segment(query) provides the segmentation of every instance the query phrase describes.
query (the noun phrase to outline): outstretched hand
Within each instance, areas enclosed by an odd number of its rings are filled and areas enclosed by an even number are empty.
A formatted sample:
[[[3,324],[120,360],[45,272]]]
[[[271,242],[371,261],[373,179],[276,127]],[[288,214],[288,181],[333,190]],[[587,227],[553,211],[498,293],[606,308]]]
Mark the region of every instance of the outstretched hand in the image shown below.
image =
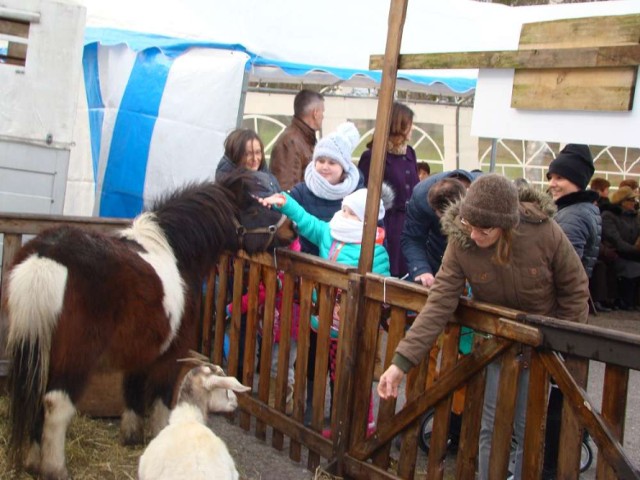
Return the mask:
[[[397,398],[398,394],[398,388],[405,375],[405,373],[397,366],[393,364],[381,375],[377,388],[377,392],[382,399],[387,399],[391,397]]]
[[[263,206],[268,207],[274,205],[279,206],[283,206],[286,202],[286,198],[282,193],[278,193],[264,198],[258,198],[258,200]]]

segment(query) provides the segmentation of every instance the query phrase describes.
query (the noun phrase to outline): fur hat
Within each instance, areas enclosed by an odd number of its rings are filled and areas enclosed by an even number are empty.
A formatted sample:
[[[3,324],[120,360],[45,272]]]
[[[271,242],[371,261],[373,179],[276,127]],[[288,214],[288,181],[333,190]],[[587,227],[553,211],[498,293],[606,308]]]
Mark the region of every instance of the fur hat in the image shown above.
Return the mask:
[[[368,192],[367,189],[359,189],[348,195],[342,200],[342,206],[348,206],[358,217],[362,221],[364,222],[366,201]],[[378,220],[383,219],[385,214],[385,208],[381,199],[378,212]]]
[[[619,204],[628,199],[634,199],[638,197],[638,194],[634,192],[631,188],[627,186],[621,187],[612,194],[611,201],[612,204]]]
[[[314,163],[318,157],[328,157],[338,162],[342,167],[345,172],[356,167],[352,160],[352,154],[360,139],[360,135],[355,125],[351,122],[346,122],[339,125],[336,131],[319,140],[314,149],[312,159]]]
[[[470,186],[465,197],[461,200],[460,216],[474,226],[484,228],[499,227],[505,229],[515,228],[519,221],[519,196],[517,188],[514,183],[505,177],[497,174],[486,174],[477,178]]]
[[[556,158],[550,163],[547,174],[547,179],[549,179],[551,174],[556,174],[565,178],[575,185],[581,190],[585,190],[594,172],[593,158],[587,145],[573,144],[567,144],[560,152]]]

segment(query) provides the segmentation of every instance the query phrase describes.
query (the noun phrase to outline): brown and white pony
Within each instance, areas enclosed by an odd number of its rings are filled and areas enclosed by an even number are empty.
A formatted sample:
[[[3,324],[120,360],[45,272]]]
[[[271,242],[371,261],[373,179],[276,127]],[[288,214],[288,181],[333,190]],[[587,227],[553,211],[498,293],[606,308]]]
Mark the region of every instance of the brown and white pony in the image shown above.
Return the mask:
[[[24,245],[10,271],[6,307],[9,321],[7,350],[11,361],[8,382],[10,402],[10,455],[14,463],[46,479],[68,479],[64,453],[66,430],[75,412],[74,405],[83,391],[89,376],[99,362],[123,370],[125,406],[121,424],[121,439],[126,444],[141,443],[143,439],[143,417],[146,405],[152,405],[151,419],[155,434],[166,424],[174,384],[180,368],[175,359],[186,356],[197,335],[196,296],[201,294],[203,279],[223,251],[236,251],[241,248],[250,253],[286,245],[296,237],[291,222],[279,213],[261,206],[250,193],[254,180],[239,173],[212,183],[190,185],[162,199],[150,210],[134,219],[132,226],[112,236],[64,226],[45,231]]]

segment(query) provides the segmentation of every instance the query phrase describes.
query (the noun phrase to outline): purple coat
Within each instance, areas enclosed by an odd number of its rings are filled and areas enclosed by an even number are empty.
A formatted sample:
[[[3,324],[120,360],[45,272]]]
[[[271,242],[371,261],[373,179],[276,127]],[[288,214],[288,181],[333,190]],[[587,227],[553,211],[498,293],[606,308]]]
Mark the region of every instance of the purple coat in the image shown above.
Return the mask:
[[[400,238],[403,229],[405,218],[406,205],[410,198],[414,187],[419,181],[417,170],[417,160],[415,151],[411,146],[407,146],[406,154],[402,155],[390,153],[386,154],[383,180],[391,186],[395,193],[394,205],[391,209],[387,209],[384,219],[384,224],[386,232],[387,249],[389,253],[391,266],[391,275],[397,277],[403,277],[408,271],[401,249]],[[371,156],[371,150],[367,149],[361,156],[358,166],[364,177],[366,186],[368,185]]]

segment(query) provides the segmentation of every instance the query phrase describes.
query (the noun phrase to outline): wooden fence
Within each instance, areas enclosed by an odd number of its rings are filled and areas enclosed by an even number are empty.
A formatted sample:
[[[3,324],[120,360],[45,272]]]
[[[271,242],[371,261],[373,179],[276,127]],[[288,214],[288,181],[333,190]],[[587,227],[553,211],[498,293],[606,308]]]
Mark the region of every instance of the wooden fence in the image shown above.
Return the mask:
[[[441,340],[439,361],[429,366],[429,357],[409,373],[406,384],[406,403],[401,406],[394,401],[380,401],[375,431],[367,437],[368,413],[374,385],[373,368],[382,317],[388,327],[384,357],[387,366],[414,313],[426,302],[427,290],[411,283],[372,274],[360,275],[354,269],[324,261],[316,257],[280,249],[274,254],[223,256],[204,284],[200,349],[234,376],[240,373],[243,383],[256,386],[251,393],[239,396],[240,410],[236,420],[241,428],[252,431],[279,451],[287,446],[289,457],[313,470],[319,465],[333,473],[352,478],[382,479],[415,478],[419,453],[417,442],[420,419],[429,408],[436,408],[427,468],[427,479],[443,479],[452,396],[459,387],[467,386],[460,444],[455,466],[455,478],[475,478],[478,442],[484,385],[484,366],[498,360],[502,369],[489,478],[507,478],[517,377],[521,363],[517,358],[523,347],[532,347],[524,452],[523,478],[540,478],[550,376],[564,394],[564,402],[557,478],[577,478],[582,432],[585,428],[598,448],[597,479],[640,478],[640,472],[623,447],[629,370],[640,370],[640,337],[523,313],[462,298],[455,315],[457,322],[450,323]],[[121,221],[32,216],[0,215],[0,233],[4,233],[3,277],[23,238],[60,222],[81,224],[89,228],[108,230],[125,225]],[[327,367],[331,345],[331,328],[337,288],[341,290],[336,375],[332,394],[327,396]],[[594,405],[585,392],[590,359],[606,363],[601,409]],[[298,317],[292,415],[286,415],[287,376],[292,345],[291,326]],[[458,348],[461,324],[476,330],[473,351],[459,359]],[[311,413],[305,426],[308,355],[315,355],[314,383],[311,393]],[[271,379],[274,323],[279,325],[277,374]],[[318,317],[316,349],[311,351],[311,314]],[[392,450],[392,442],[398,434],[403,439],[399,453]],[[232,314],[227,317],[226,305],[232,303]],[[331,410],[330,421],[326,424],[325,411]],[[330,426],[330,439],[321,433]],[[230,342],[225,356],[225,333]],[[244,294],[246,311],[242,312]]]

